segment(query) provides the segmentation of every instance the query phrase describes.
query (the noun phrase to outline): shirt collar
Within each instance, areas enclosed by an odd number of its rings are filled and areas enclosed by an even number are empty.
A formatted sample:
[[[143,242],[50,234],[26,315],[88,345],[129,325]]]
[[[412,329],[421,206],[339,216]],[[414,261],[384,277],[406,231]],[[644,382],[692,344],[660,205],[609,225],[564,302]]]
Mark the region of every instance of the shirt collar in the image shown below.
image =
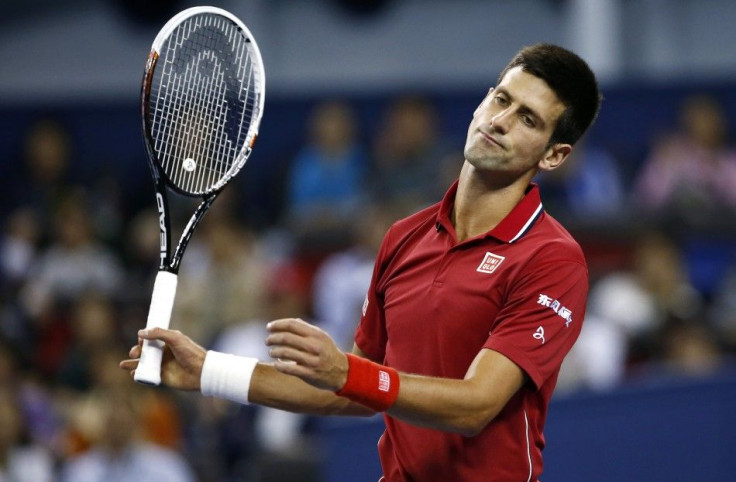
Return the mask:
[[[525,195],[506,217],[495,227],[486,234],[506,243],[514,243],[528,233],[543,213],[543,208],[540,195],[539,188],[535,183],[531,183],[527,188]],[[455,182],[446,193],[440,205],[436,222],[438,228],[442,227],[450,232],[455,232],[451,220],[451,215],[458,187],[458,181]]]

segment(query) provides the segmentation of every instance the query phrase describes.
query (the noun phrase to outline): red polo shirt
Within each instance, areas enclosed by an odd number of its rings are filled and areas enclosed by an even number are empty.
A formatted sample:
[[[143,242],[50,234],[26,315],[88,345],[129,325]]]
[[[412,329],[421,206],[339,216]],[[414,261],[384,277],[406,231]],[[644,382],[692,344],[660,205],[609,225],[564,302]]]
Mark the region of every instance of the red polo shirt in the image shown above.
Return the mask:
[[[462,379],[479,350],[486,348],[500,352],[517,364],[531,380],[515,394],[498,416],[477,436],[471,437],[419,427],[385,416],[386,430],[378,445],[386,481],[469,481],[500,482],[536,481],[542,471],[543,428],[549,402],[562,361],[578,336],[583,321],[589,277],[581,248],[559,223],[543,211],[538,188],[530,185],[524,198],[500,224],[487,233],[458,243],[450,217],[458,184],[454,184],[441,202],[396,223],[386,234],[377,259],[361,322],[356,332],[356,345],[371,358],[407,373]]]

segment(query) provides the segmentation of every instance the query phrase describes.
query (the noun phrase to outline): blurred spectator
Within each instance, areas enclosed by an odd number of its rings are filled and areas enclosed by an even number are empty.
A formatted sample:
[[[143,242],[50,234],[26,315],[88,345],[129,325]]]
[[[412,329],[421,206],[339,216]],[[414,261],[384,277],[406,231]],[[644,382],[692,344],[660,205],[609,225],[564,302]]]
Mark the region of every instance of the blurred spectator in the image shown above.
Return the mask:
[[[628,336],[625,330],[609,320],[589,311],[586,315],[581,333],[576,343],[563,361],[556,388],[558,395],[573,390],[582,388],[596,390],[609,390],[621,383],[625,376],[628,351]]]
[[[586,141],[578,144],[561,168],[548,173],[536,180],[542,187],[545,209],[558,219],[582,222],[596,222],[602,224],[623,215],[626,196],[619,162],[604,148],[589,145]]]
[[[65,420],[62,436],[63,452],[68,455],[75,455],[83,452],[94,444],[97,436],[99,417],[88,417],[89,410],[96,415],[98,406],[102,403],[107,403],[111,397],[134,397],[140,429],[138,434],[141,439],[169,449],[180,449],[183,436],[181,413],[170,392],[148,390],[139,385],[131,385],[130,376],[118,368],[118,362],[125,349],[120,343],[104,344],[88,347],[86,364],[87,366],[86,381],[88,385],[85,390],[69,390],[77,388],[71,385],[58,385],[56,397],[59,402],[58,410]]]
[[[22,206],[11,212],[4,227],[3,235],[0,241],[0,273],[2,273],[3,293],[14,293],[20,285],[24,283],[34,261],[39,246],[40,228],[36,214],[32,208],[27,206]]]
[[[126,231],[123,256],[125,260],[127,274],[142,284],[150,281],[151,286],[142,288],[146,294],[145,298],[149,298],[150,291],[158,266],[160,247],[159,217],[157,211],[152,206],[137,213],[130,219]]]
[[[661,233],[652,232],[643,234],[637,241],[632,256],[631,269],[608,273],[597,281],[591,288],[584,327],[578,340],[565,361],[560,376],[560,387],[570,388],[581,386],[600,389],[614,386],[626,377],[630,368],[649,362],[656,362],[660,345],[659,334],[668,319],[674,318],[685,320],[694,319],[702,313],[703,301],[698,293],[689,282],[679,246],[672,240]]]
[[[94,181],[89,189],[91,222],[94,230],[99,239],[107,244],[114,245],[120,241],[120,237],[123,230],[124,219],[123,198],[123,189],[118,178],[108,173],[92,174]]]
[[[187,462],[176,452],[169,449],[142,441],[140,432],[141,422],[141,413],[135,397],[121,393],[114,394],[102,394],[95,399],[90,399],[89,403],[84,409],[84,418],[92,444],[91,448],[65,462],[63,467],[61,480],[65,482],[106,482],[111,481],[152,482],[169,481],[173,482],[194,481],[196,477]]]
[[[373,164],[372,195],[374,199],[386,202],[396,202],[400,200],[412,205],[412,209],[425,206],[440,200],[448,186],[437,183],[437,176],[442,162],[450,151],[441,131],[436,110],[432,104],[424,98],[407,96],[396,99],[388,106],[375,140],[373,154]]]
[[[642,206],[653,214],[691,223],[696,226],[712,221],[713,217],[724,210],[729,210],[733,213],[736,208],[736,151],[730,144],[726,117],[720,104],[713,98],[703,95],[697,95],[689,98],[682,104],[679,121],[679,130],[663,138],[653,146],[650,157],[645,160],[635,186],[635,198]]]
[[[367,205],[357,213],[352,225],[353,231],[353,241],[350,246],[327,257],[318,268],[313,281],[313,307],[315,318],[323,329],[346,351],[352,350],[354,333],[361,316],[362,308],[372,276],[375,258],[384,235],[392,223],[400,217],[389,205]]]
[[[705,95],[695,95],[685,100],[681,106],[679,130],[654,145],[650,159],[646,160],[636,184],[636,200],[650,213],[684,233],[682,240],[692,281],[697,289],[706,297],[710,297],[718,284],[733,253],[731,241],[721,242],[713,237],[712,232],[722,230],[732,222],[736,213],[736,157],[736,151],[729,136],[729,128],[723,108],[716,99]]]
[[[309,229],[314,226],[340,224],[347,220],[362,198],[367,166],[366,154],[357,137],[357,121],[351,106],[345,102],[329,101],[316,105],[308,120],[306,142],[293,160],[286,183],[287,202],[285,207],[288,224],[300,230]]]
[[[23,425],[24,443],[40,447],[50,455],[62,452],[62,445],[63,421],[57,408],[60,398],[57,394],[53,392],[48,381],[41,378],[32,368],[28,368],[18,355],[18,350],[0,343],[0,394],[8,394],[21,413],[20,417]]]
[[[71,302],[84,292],[89,291],[111,296],[119,289],[123,274],[122,266],[116,253],[99,242],[90,224],[89,207],[81,192],[70,191],[56,207],[53,220],[54,234],[51,244],[46,251],[41,254],[32,268],[26,288],[22,294],[25,309],[32,317],[39,317],[58,304]]]
[[[25,318],[22,308],[18,302],[18,295],[26,283],[32,267],[37,259],[40,240],[40,228],[38,220],[33,209],[27,206],[22,206],[11,212],[6,221],[0,242],[0,337],[5,337],[26,353],[30,353],[33,335],[31,328]]]
[[[47,388],[32,378],[32,374],[24,368],[26,364],[21,357],[21,348],[0,337],[0,481],[42,481],[53,480],[52,475],[59,423],[52,398]]]
[[[16,172],[10,174],[13,180],[2,193],[6,198],[3,206],[9,207],[30,206],[39,218],[42,238],[49,236],[56,206],[70,183],[69,172],[72,147],[69,134],[65,125],[55,119],[42,118],[30,126],[23,141],[23,150],[21,162],[17,163]]]
[[[32,442],[16,393],[0,387],[0,482],[50,482],[54,480],[53,463],[53,458],[50,452],[43,447]]]
[[[704,377],[715,373],[720,367],[723,361],[723,351],[707,323],[703,323],[702,320],[681,320],[672,318],[667,321],[658,335],[658,343],[660,347],[659,356],[664,373],[679,377]]]
[[[81,391],[92,388],[94,381],[94,371],[97,360],[95,356],[97,350],[109,350],[114,347],[119,339],[117,328],[116,311],[109,299],[93,294],[85,294],[80,297],[72,307],[70,315],[71,342],[64,354],[58,372],[57,380],[66,387]]]
[[[188,250],[181,267],[178,289],[171,323],[199,342],[208,344],[216,334],[229,325],[262,315],[262,299],[266,269],[256,235],[236,219],[228,216],[212,216],[199,229]]]

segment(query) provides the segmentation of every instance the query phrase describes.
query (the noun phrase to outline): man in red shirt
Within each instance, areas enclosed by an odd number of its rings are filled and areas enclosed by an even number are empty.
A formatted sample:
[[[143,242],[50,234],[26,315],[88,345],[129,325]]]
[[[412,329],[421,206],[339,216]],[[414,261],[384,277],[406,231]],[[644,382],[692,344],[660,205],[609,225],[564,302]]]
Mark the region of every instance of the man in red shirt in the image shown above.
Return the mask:
[[[387,428],[378,445],[385,481],[536,481],[542,472],[543,426],[561,363],[581,330],[588,287],[587,268],[580,247],[554,219],[543,211],[538,188],[530,182],[536,173],[559,168],[596,116],[601,101],[596,79],[586,63],[575,54],[557,46],[542,44],[522,49],[507,66],[476,110],[470,123],[460,176],[441,202],[394,224],[386,235],[378,256],[352,354],[343,354],[325,332],[296,318],[271,321],[266,342],[276,362],[270,364],[204,350],[179,332],[157,329],[140,332],[140,338],[163,340],[168,348],[161,374],[165,385],[235,400],[312,414],[368,415],[383,411]],[[140,351],[136,346],[121,367],[134,371]]]

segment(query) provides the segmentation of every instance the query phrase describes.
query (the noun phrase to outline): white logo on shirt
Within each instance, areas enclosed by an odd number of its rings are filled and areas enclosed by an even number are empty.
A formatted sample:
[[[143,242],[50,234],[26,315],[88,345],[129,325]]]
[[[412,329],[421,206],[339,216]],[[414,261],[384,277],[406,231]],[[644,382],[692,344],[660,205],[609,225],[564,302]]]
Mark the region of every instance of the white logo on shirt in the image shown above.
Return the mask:
[[[362,308],[362,315],[365,316],[366,314],[369,303],[368,296],[366,295]]]
[[[541,340],[543,345],[545,343],[544,330],[542,326],[539,326],[535,333],[532,335],[534,339]]]
[[[565,326],[568,327],[573,322],[571,310],[564,306],[562,306],[560,301],[552,298],[544,294],[540,294],[537,303],[541,305],[549,308],[555,312],[559,316],[565,320]]]
[[[479,266],[478,265],[477,271],[483,273],[492,274],[498,267],[503,261],[505,257],[494,254],[490,252],[486,252],[483,260]]]

